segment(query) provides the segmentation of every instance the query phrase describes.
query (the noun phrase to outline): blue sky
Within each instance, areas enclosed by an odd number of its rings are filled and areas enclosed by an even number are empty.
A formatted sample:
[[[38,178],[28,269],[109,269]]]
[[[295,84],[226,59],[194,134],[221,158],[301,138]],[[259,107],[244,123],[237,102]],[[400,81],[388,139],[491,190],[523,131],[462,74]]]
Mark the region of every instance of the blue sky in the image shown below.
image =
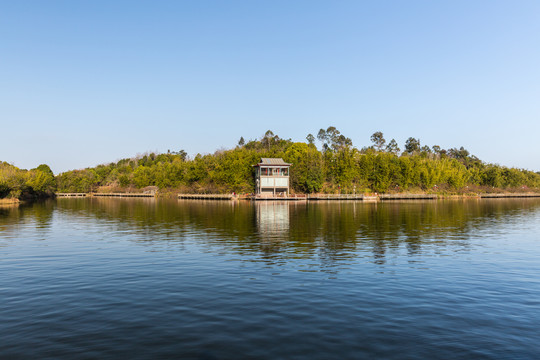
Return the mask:
[[[305,136],[332,125],[351,138],[356,147],[367,146],[372,132],[382,131],[387,139],[395,138],[401,146],[409,136],[419,138],[423,145],[439,145],[444,148],[463,146],[484,161],[540,171],[540,45],[540,1],[176,1],[50,1],[0,1],[0,159],[28,169],[47,162],[55,173],[109,162],[149,151],[185,150],[191,155],[233,147],[240,137],[257,139],[269,129],[284,138],[305,142]]]

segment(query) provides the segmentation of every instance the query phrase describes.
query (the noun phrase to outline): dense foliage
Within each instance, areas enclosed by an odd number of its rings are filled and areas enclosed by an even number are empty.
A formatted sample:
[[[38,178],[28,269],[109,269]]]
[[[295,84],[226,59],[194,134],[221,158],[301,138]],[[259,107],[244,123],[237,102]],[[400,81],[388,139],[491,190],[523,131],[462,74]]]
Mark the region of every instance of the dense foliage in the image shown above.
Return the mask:
[[[0,162],[0,198],[10,197],[11,198],[33,198],[44,197],[52,195],[56,189],[56,181],[53,173],[47,165],[43,164],[32,170],[23,170],[16,167],[5,162]]]
[[[530,171],[485,163],[473,156],[465,148],[442,149],[438,146],[421,146],[420,140],[411,137],[405,142],[403,153],[394,139],[387,143],[382,133],[377,132],[371,136],[372,146],[359,149],[354,147],[351,140],[342,134],[334,127],[319,130],[317,137],[321,144],[320,151],[315,144],[316,138],[311,134],[307,136],[307,144],[283,139],[269,131],[260,139],[247,141],[242,137],[235,148],[204,155],[199,154],[189,159],[184,151],[161,154],[151,153],[105,165],[62,173],[56,177],[59,191],[72,192],[135,190],[150,186],[187,192],[214,193],[224,192],[252,193],[254,188],[254,171],[252,165],[257,163],[261,157],[280,157],[293,164],[290,177],[293,191],[301,193],[328,192],[350,193],[355,192],[424,191],[456,191],[470,187],[478,191],[488,191],[493,188],[514,190],[519,189],[535,189],[540,187],[540,174]]]

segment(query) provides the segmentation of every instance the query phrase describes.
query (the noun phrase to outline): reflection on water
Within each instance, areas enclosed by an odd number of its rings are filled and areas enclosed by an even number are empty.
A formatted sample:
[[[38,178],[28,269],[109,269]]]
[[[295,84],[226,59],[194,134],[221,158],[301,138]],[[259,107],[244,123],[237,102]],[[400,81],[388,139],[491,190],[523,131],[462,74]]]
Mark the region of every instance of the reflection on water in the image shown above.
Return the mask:
[[[188,238],[196,236],[199,243],[219,247],[221,251],[257,254],[263,254],[263,258],[284,259],[300,257],[318,259],[327,265],[337,261],[371,254],[374,263],[384,265],[388,256],[400,256],[433,255],[440,251],[465,252],[472,246],[470,236],[495,236],[513,222],[527,222],[526,217],[535,218],[538,214],[540,201],[528,199],[443,201],[435,202],[423,201],[371,203],[351,202],[273,202],[175,201],[148,199],[66,199],[60,198],[56,202],[51,201],[13,208],[0,209],[0,233],[7,237],[16,233],[21,223],[31,224],[44,236],[52,224],[55,215],[66,219],[99,224],[103,231],[131,234],[130,241],[154,247],[155,252],[166,246],[180,245]]]
[[[276,202],[258,201],[260,202],[256,202],[257,226],[258,231],[263,238],[275,238],[282,239],[288,235],[289,231],[289,204]]]
[[[540,262],[540,200],[528,199],[366,203],[356,202],[250,202],[85,198],[41,202],[13,208],[0,208],[0,358],[172,358],[205,359],[253,358],[260,359],[289,358],[317,359],[352,358],[424,359],[429,358],[535,358],[539,354],[538,331],[540,324]]]

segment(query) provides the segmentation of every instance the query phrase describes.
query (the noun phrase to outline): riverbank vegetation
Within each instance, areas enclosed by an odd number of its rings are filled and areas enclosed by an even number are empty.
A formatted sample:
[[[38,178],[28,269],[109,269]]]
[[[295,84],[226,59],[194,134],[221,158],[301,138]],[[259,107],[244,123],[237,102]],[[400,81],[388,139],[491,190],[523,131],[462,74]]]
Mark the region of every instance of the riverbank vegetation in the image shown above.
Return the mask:
[[[246,141],[241,137],[236,148],[216,151],[212,154],[198,154],[191,159],[184,150],[159,154],[151,153],[90,168],[65,172],[56,176],[55,181],[59,192],[95,192],[138,191],[149,186],[157,186],[161,192],[212,193],[252,193],[254,188],[253,166],[263,157],[279,157],[292,164],[291,173],[291,186],[293,191],[299,193],[423,192],[454,193],[508,191],[537,191],[540,187],[540,174],[526,170],[485,163],[464,148],[443,149],[436,145],[432,146],[422,145],[419,139],[410,137],[401,149],[395,140],[386,141],[382,132],[375,132],[371,137],[372,145],[360,149],[353,146],[352,141],[333,126],[319,131],[316,137],[309,133],[305,142],[295,142],[281,138],[270,130],[260,139]]]
[[[5,162],[0,162],[0,199],[4,200],[3,203],[7,203],[9,201],[14,202],[14,199],[33,199],[53,196],[56,189],[56,180],[54,175],[49,166],[43,164],[34,169],[28,170],[20,169],[12,165]]]

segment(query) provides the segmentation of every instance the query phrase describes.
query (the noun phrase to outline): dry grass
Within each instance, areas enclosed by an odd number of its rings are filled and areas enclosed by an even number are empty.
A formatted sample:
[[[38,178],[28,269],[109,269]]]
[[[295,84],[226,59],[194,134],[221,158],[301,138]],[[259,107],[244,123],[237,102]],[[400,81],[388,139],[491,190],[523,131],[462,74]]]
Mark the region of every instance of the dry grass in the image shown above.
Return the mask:
[[[20,202],[19,199],[13,198],[7,198],[3,199],[0,199],[0,206],[10,206],[19,205]]]

